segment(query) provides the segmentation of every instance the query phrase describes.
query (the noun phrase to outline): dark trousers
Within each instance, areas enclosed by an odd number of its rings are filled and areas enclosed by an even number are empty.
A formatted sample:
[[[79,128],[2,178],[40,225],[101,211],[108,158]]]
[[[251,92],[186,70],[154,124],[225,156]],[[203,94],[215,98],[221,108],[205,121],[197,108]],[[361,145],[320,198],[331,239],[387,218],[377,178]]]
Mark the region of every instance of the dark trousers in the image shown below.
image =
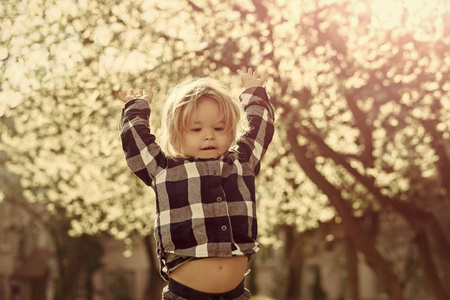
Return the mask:
[[[169,285],[164,288],[162,296],[162,300],[246,300],[250,299],[251,294],[244,286],[244,280],[234,289],[230,291],[223,293],[206,293],[190,288],[170,279]]]

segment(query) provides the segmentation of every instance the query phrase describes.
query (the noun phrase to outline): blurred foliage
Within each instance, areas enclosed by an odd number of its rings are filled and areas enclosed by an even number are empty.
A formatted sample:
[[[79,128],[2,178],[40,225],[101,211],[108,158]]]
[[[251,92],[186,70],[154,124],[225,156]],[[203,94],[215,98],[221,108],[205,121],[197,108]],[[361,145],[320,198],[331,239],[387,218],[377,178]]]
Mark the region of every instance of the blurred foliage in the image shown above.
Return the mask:
[[[242,91],[234,72],[243,65],[269,71],[268,90],[277,112],[277,131],[258,176],[258,206],[260,241],[266,245],[278,245],[273,230],[279,225],[287,225],[303,231],[328,221],[347,222],[336,210],[350,209],[353,217],[361,217],[369,211],[398,211],[417,234],[416,241],[421,252],[426,252],[427,242],[420,234],[442,232],[449,225],[450,179],[450,5],[446,0],[319,0],[169,1],[143,0],[129,1],[107,0],[24,0],[0,2],[0,201],[42,203],[51,215],[64,213],[71,219],[69,233],[72,237],[107,232],[127,243],[129,234],[136,232],[144,236],[151,234],[154,211],[154,196],[152,191],[137,180],[127,168],[122,153],[117,127],[122,105],[116,94],[122,90],[152,87],[155,93],[151,125],[158,136],[161,106],[171,86],[186,77],[211,75],[229,84],[236,96]],[[445,257],[449,239],[435,236],[433,245]],[[441,224],[428,223],[423,214],[431,211],[440,219]],[[299,167],[302,156],[309,162],[309,169]],[[330,196],[335,188],[339,193],[332,202]],[[326,184],[319,185],[320,177],[326,178]],[[433,275],[433,267],[425,267],[428,273]]]
[[[297,164],[287,141],[287,130],[296,129],[298,143],[326,179],[339,189],[356,216],[362,216],[367,209],[378,210],[381,206],[372,191],[426,208],[435,201],[449,201],[448,172],[450,156],[450,52],[448,7],[445,1],[415,1],[413,5],[400,0],[388,1],[393,9],[385,10],[386,1],[352,0],[290,1],[286,0],[258,1],[142,1],[35,0],[0,3],[1,45],[0,140],[1,176],[17,176],[14,190],[10,181],[0,186],[4,198],[21,195],[31,202],[44,202],[51,213],[63,207],[72,221],[70,235],[93,234],[105,231],[122,240],[135,231],[147,236],[152,230],[154,194],[135,179],[125,165],[117,130],[122,103],[116,99],[120,90],[152,86],[155,92],[151,124],[158,135],[161,106],[170,86],[185,77],[207,75],[214,76],[229,84],[237,96],[241,89],[234,73],[240,66],[253,66],[259,70],[268,69],[270,76],[267,88],[277,109],[277,134],[264,162],[258,181],[260,241],[265,244],[274,244],[273,227],[281,223],[295,226],[301,231],[315,227],[321,222],[340,219],[326,197]],[[360,181],[361,177],[371,184],[372,190]]]

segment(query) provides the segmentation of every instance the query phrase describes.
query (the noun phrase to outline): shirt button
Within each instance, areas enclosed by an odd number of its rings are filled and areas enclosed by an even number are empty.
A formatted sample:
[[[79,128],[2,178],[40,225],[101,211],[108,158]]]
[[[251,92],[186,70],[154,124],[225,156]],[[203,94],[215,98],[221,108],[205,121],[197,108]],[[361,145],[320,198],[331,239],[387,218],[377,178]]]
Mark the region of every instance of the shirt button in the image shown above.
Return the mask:
[[[226,231],[227,230],[227,226],[223,225],[221,228],[222,231]]]
[[[216,200],[217,202],[221,202],[222,201],[222,197],[217,197]]]

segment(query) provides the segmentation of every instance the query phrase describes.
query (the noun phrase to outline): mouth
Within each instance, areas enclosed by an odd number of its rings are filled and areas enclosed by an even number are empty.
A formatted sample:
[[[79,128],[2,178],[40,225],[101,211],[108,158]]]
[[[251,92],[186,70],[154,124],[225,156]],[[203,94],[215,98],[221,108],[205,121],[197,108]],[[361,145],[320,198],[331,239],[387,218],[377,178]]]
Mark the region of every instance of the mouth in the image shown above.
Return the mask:
[[[208,147],[203,148],[200,150],[215,150],[216,148],[212,146],[208,146]]]

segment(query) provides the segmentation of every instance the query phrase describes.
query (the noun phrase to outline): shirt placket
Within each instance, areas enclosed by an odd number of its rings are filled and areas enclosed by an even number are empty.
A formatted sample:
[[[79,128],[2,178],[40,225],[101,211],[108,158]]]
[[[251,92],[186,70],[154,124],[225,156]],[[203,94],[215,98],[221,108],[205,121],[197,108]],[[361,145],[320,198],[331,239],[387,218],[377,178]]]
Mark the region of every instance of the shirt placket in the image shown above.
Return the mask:
[[[221,167],[222,162],[219,160],[215,160],[213,161],[208,161],[207,163],[208,173],[211,177],[211,182],[210,189],[208,193],[210,197],[210,201],[214,203],[214,211],[215,215],[220,221],[216,224],[217,228],[216,231],[221,238],[219,239],[223,242],[227,243],[231,242],[231,226],[227,204],[224,192],[221,185]],[[226,249],[219,249],[219,252],[229,252],[229,243]]]

